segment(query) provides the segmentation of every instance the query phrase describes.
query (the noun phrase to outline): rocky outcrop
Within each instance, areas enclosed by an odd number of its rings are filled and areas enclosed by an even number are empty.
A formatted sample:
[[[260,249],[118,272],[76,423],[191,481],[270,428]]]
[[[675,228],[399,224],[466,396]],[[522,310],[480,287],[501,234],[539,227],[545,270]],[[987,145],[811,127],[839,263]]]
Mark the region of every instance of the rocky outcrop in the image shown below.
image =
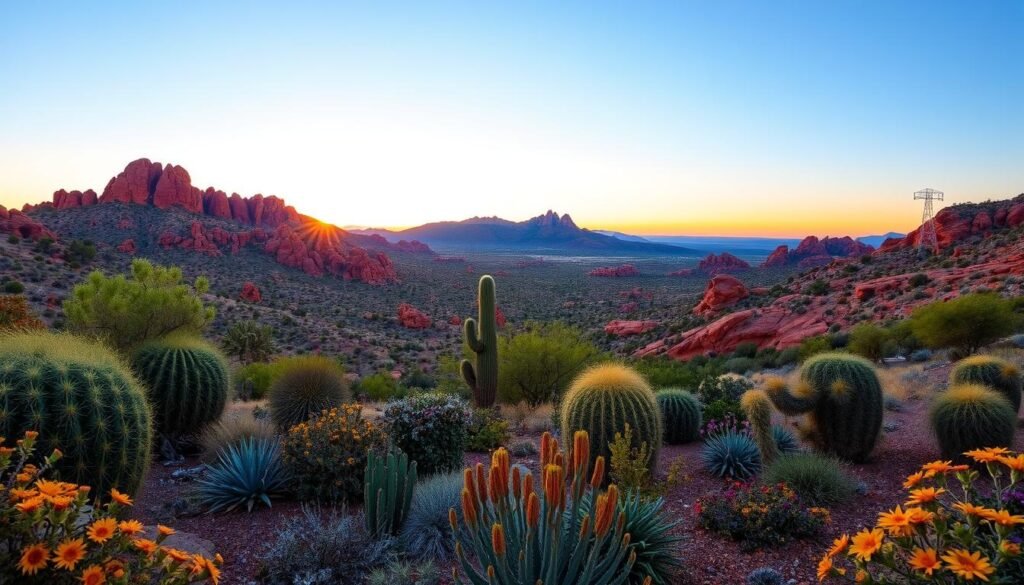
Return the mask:
[[[848,258],[859,257],[874,251],[873,247],[858,241],[848,236],[840,237],[827,237],[820,239],[815,236],[808,236],[799,243],[796,249],[792,250],[786,245],[779,245],[762,264],[762,267],[781,267],[791,265],[797,265],[802,268],[808,268],[827,265],[835,258]]]
[[[1024,194],[1009,200],[976,204],[962,204],[944,208],[937,213],[934,219],[936,239],[940,249],[944,249],[973,236],[984,236],[997,230],[1017,227],[1024,224]],[[902,238],[890,238],[879,249],[884,252],[917,247],[922,239],[923,226],[920,226]]]
[[[240,299],[250,303],[261,303],[262,298],[260,289],[252,282],[246,281],[243,285],[239,297]]]
[[[590,276],[601,277],[626,277],[639,276],[640,273],[635,266],[628,264],[622,264],[624,265],[613,267],[601,267],[593,269],[589,273]]]
[[[658,322],[651,320],[613,320],[605,325],[604,330],[606,333],[620,337],[636,335],[642,334],[657,328]]]
[[[149,204],[162,172],[162,165],[156,162],[152,162],[148,159],[142,158],[129,163],[124,170],[110,180],[99,198],[99,203],[116,202],[142,204]]]
[[[199,189],[192,186],[190,176],[186,169],[180,166],[168,164],[163,170],[159,177],[152,195],[152,204],[159,209],[166,209],[173,206],[180,207],[190,212],[199,214],[203,212],[202,195]]]
[[[84,192],[75,190],[68,192],[62,189],[54,193],[53,200],[53,205],[55,209],[65,209],[75,207],[87,206],[96,204],[97,200],[97,194],[91,188]]]
[[[0,233],[12,234],[18,237],[37,241],[43,238],[58,239],[56,234],[43,225],[21,211],[14,209],[7,210],[0,205]]]
[[[278,227],[264,246],[265,251],[273,255],[279,263],[301,269],[308,274],[318,276],[328,273],[347,279],[361,280],[373,284],[381,284],[396,281],[397,277],[393,263],[387,255],[380,252],[372,254],[366,250],[346,243],[343,239],[338,239],[320,231],[341,229],[317,225],[315,229],[297,229],[290,224],[283,224]]]
[[[748,297],[750,293],[741,281],[731,275],[717,275],[709,281],[702,299],[694,309],[694,313],[700,315],[709,315],[720,311],[735,304],[741,300]]]
[[[134,240],[129,238],[123,241],[117,246],[117,250],[123,253],[133,255],[136,251],[136,245]]]
[[[398,308],[397,314],[400,325],[406,328],[413,329],[425,329],[431,327],[432,320],[426,315],[411,305],[405,303],[401,303]]]
[[[698,270],[706,274],[713,276],[719,274],[741,272],[750,269],[749,263],[727,252],[724,252],[720,255],[710,254],[701,261],[698,266]]]

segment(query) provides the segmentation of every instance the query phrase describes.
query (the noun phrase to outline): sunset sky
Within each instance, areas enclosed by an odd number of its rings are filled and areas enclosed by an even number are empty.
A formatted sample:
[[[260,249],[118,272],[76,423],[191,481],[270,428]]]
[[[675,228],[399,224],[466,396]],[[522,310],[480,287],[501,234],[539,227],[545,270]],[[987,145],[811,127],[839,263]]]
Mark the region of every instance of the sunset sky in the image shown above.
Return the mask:
[[[949,202],[1004,198],[1024,191],[1024,1],[804,1],[772,2],[475,2],[245,3],[192,2],[166,3],[5,2],[0,7],[0,204],[10,207],[49,199],[55,188],[101,189],[126,163],[140,157],[186,166],[199,188],[211,185],[229,192],[279,194],[301,211],[339,225],[403,226],[482,214],[522,220],[550,209],[569,214],[582,226],[644,234],[853,235],[909,230],[921,220],[912,192],[925,186],[943,189]]]

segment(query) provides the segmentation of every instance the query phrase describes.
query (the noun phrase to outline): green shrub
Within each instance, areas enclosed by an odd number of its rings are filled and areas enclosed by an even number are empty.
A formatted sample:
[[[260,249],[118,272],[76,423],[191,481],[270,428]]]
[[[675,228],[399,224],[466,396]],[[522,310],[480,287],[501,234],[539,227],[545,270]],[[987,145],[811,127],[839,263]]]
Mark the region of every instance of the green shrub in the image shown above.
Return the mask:
[[[264,439],[248,438],[229,446],[219,454],[218,461],[209,467],[207,475],[198,481],[197,490],[200,505],[212,513],[231,510],[243,505],[250,513],[257,502],[271,507],[271,498],[282,495],[288,487],[290,479],[280,455],[280,443],[276,439]]]
[[[233,377],[237,389],[236,396],[246,400],[260,400],[267,396],[272,383],[279,373],[279,368],[275,363],[254,362],[238,368]]]
[[[802,362],[806,361],[818,354],[829,352],[833,350],[832,344],[828,336],[816,336],[805,339],[800,345],[798,351],[799,361]]]
[[[672,445],[689,443],[698,439],[702,422],[702,408],[698,399],[691,393],[685,390],[669,388],[657,392],[656,399],[663,418],[664,434],[665,443]]]
[[[650,450],[649,469],[653,472],[663,435],[661,416],[655,396],[649,385],[636,371],[621,365],[609,363],[592,367],[576,378],[565,395],[561,408],[562,437],[572,437],[577,430],[584,430],[588,432],[594,447],[591,451],[591,464],[600,455],[610,462],[611,456],[610,446],[617,433],[622,433],[628,424],[634,434],[632,445],[637,449],[645,442]]]
[[[487,452],[505,445],[511,437],[510,426],[509,422],[503,418],[495,408],[474,408],[472,415],[472,419],[467,431],[466,450],[472,452]]]
[[[55,468],[63,480],[88,485],[101,497],[114,487],[131,495],[137,491],[149,466],[152,443],[153,416],[143,388],[127,366],[114,354],[102,346],[73,336],[39,331],[0,334],[0,437],[19,437],[29,430],[40,432],[39,452],[48,453],[59,448],[64,454]]]
[[[3,288],[3,292],[7,294],[20,294],[24,292],[25,288],[23,284],[18,281],[12,280],[4,283]]]
[[[433,393],[424,393],[388,403],[384,408],[382,419],[393,444],[409,455],[410,459],[417,462],[419,472],[426,475],[454,470],[462,466],[467,436],[472,414],[466,401],[456,396]]]
[[[706,441],[702,450],[701,456],[704,467],[715,477],[745,480],[759,473],[761,468],[761,458],[757,445],[748,435],[735,432],[727,432],[712,437]]]
[[[955,365],[950,374],[949,382],[950,386],[962,384],[980,384],[991,388],[1007,398],[1015,412],[1020,411],[1022,384],[1020,373],[1015,365],[994,356],[980,355],[963,359]]]
[[[367,376],[361,379],[356,386],[355,391],[360,395],[364,396],[372,401],[381,402],[403,397],[404,393],[396,380],[387,372],[380,372]]]
[[[222,346],[226,354],[236,358],[244,364],[248,364],[254,362],[265,361],[274,353],[275,349],[273,338],[273,329],[268,325],[262,325],[252,320],[247,320],[234,323],[228,329],[222,341]]]
[[[931,349],[956,348],[964,355],[973,353],[982,347],[1014,332],[1020,319],[1013,309],[1013,302],[1002,298],[993,293],[966,294],[953,300],[934,302],[916,309],[909,318],[910,328],[914,336]]]
[[[559,322],[543,323],[530,322],[525,325],[524,330],[509,337],[501,336],[499,342],[498,397],[503,404],[516,404],[523,401],[534,407],[547,402],[558,402],[573,379],[589,365],[601,358],[601,352],[576,329]]]
[[[351,395],[342,367],[335,362],[323,356],[309,355],[289,358],[278,362],[279,373],[271,385],[269,393],[269,407],[273,421],[282,429],[288,429],[308,419],[313,415],[350,401]]]
[[[964,451],[988,447],[1009,447],[1012,443],[1016,426],[1016,416],[1009,401],[996,391],[981,385],[964,384],[953,387],[937,396],[930,412],[932,427],[938,438],[943,458],[962,460]]]
[[[283,447],[283,459],[295,480],[298,496],[302,499],[317,500],[329,502],[345,502],[358,501],[363,495],[368,451],[382,449],[386,439],[377,424],[362,418],[361,406],[357,404],[348,404],[320,412],[310,420],[292,427],[285,437]]]
[[[860,323],[851,330],[848,347],[851,352],[874,362],[881,360],[886,354],[887,345],[891,339],[888,331],[876,325],[869,323]]]
[[[739,542],[741,550],[748,551],[783,545],[795,539],[810,538],[819,535],[828,519],[828,511],[818,508],[808,508],[803,505],[794,491],[784,485],[745,485],[736,483],[730,486],[725,493],[698,500],[698,525],[706,530],[721,534]]]
[[[156,430],[165,436],[172,437],[199,432],[207,425],[219,419],[226,404],[229,387],[229,373],[225,359],[216,349],[199,339],[181,336],[172,337],[145,343],[133,354],[132,363],[134,370],[147,387],[149,398],[154,410]]]
[[[732,354],[734,358],[754,358],[758,352],[758,345],[753,342],[742,342],[735,347]]]
[[[730,359],[725,362],[723,367],[727,372],[737,374],[745,374],[759,369],[760,367],[758,363],[755,359],[746,357],[736,357]]]
[[[783,483],[795,491],[803,503],[813,506],[830,507],[847,502],[856,493],[856,482],[846,473],[841,462],[833,458],[825,457],[812,453],[793,453],[783,455],[765,468],[762,481],[769,484],[778,484]]]

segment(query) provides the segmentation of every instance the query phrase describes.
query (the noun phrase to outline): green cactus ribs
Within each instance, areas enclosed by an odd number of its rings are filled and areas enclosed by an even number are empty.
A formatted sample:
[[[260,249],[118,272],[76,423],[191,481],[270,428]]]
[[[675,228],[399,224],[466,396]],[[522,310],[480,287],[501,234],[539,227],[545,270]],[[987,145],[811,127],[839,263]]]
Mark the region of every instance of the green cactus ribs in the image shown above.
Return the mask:
[[[663,418],[664,432],[664,439],[667,444],[674,445],[689,443],[698,439],[702,420],[702,408],[698,399],[691,393],[685,390],[670,388],[657,391],[656,398]]]
[[[466,343],[475,354],[475,365],[468,360],[461,361],[461,373],[464,380],[471,389],[477,406],[487,408],[493,406],[497,395],[498,367],[496,302],[495,297],[495,284],[492,276],[484,275],[479,279],[478,302],[478,319],[467,318],[464,324],[464,338]]]

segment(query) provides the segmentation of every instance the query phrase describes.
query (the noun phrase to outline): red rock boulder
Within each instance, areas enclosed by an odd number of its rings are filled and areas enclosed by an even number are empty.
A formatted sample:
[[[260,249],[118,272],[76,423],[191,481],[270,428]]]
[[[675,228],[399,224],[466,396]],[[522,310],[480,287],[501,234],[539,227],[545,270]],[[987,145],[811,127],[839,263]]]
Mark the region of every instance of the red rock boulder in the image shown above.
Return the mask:
[[[658,326],[658,322],[651,320],[612,320],[603,328],[606,333],[620,337],[636,335],[648,332],[654,329]]]
[[[749,292],[740,280],[730,275],[717,275],[709,281],[702,299],[694,309],[694,313],[700,315],[712,314],[732,305],[749,296]]]
[[[254,283],[246,281],[243,285],[242,289],[239,295],[241,299],[250,303],[259,303],[262,299],[260,290]]]
[[[130,238],[123,241],[117,246],[117,250],[123,253],[130,254],[135,254],[136,250],[136,245],[133,239]]]
[[[399,322],[403,327],[411,329],[422,329],[429,328],[432,323],[431,319],[426,315],[412,306],[406,303],[401,303],[398,308],[398,318]]]

